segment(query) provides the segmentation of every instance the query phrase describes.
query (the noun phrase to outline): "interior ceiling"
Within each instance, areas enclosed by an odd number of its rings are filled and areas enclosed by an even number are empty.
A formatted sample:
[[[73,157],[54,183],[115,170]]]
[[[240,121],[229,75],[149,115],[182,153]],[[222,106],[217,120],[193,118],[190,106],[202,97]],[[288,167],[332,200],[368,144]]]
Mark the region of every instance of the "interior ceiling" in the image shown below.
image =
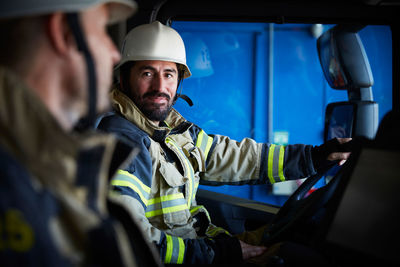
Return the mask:
[[[400,19],[400,0],[135,0],[139,5],[139,12],[128,23],[128,29],[137,25],[150,22],[157,19],[164,23],[168,23],[171,18],[177,20],[201,20],[234,21],[238,20],[245,21],[258,21],[280,23],[350,23],[393,24]]]
[[[326,3],[330,4],[341,3],[350,4],[371,5],[375,6],[378,5],[400,5],[400,0],[304,0],[300,1],[294,0],[264,0],[264,2],[284,4],[293,3],[319,3],[317,4]],[[155,6],[159,3],[168,2],[168,0],[135,0],[139,5],[140,7],[145,8],[151,8]],[[231,0],[228,2],[239,2],[243,4],[251,3],[253,0],[242,1],[244,0]],[[191,0],[187,1],[181,1],[187,3],[185,4],[190,5],[190,2],[196,2]],[[216,0],[219,1],[221,0]]]

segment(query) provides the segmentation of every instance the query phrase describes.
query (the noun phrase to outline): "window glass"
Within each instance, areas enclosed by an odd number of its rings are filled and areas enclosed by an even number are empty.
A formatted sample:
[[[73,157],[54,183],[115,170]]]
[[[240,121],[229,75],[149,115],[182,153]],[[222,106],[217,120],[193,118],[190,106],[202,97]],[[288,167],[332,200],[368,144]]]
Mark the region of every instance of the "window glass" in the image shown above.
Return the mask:
[[[193,75],[182,83],[182,93],[187,95],[194,101],[194,106],[190,107],[183,100],[178,100],[175,107],[185,118],[201,127],[209,134],[217,134],[226,135],[238,141],[246,137],[252,138],[259,142],[267,142],[279,144],[290,144],[301,143],[318,145],[323,142],[325,108],[329,102],[347,101],[347,91],[332,90],[325,80],[319,61],[316,45],[316,40],[320,33],[330,28],[333,25],[245,23],[176,21],[171,24],[182,36],[186,46],[187,62]],[[368,26],[359,33],[370,61],[375,83],[373,87],[374,100],[379,103],[379,119],[391,109],[392,97],[391,33],[389,26]],[[298,186],[298,182],[278,183],[272,187],[268,185],[252,186],[223,186],[217,187],[199,186],[206,189],[278,205],[282,205],[288,195]]]

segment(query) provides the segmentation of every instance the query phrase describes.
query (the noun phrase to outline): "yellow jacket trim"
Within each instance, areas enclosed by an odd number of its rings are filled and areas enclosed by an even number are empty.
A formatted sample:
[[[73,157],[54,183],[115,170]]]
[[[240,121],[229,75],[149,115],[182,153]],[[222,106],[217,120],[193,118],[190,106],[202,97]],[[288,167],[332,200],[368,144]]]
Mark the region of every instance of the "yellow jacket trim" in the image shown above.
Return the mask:
[[[166,254],[165,256],[164,263],[169,264],[182,264],[184,259],[185,245],[182,238],[171,236],[166,234],[167,244]]]
[[[176,193],[178,194],[169,195],[149,200],[145,215],[149,218],[154,216],[185,210],[187,209],[187,206],[186,201],[182,193]]]
[[[111,182],[111,185],[116,186],[121,186],[128,187],[137,193],[142,201],[147,207],[148,203],[148,200],[151,189],[147,186],[135,176],[126,171],[122,170],[118,170],[116,175],[114,177]]]
[[[268,150],[268,177],[272,185],[276,182],[284,181],[286,180],[284,176],[283,169],[284,161],[285,147],[283,146],[271,144]]]
[[[279,177],[281,181],[285,181],[285,178],[283,172],[284,158],[285,148],[284,146],[280,146],[279,155],[279,169],[278,171]]]
[[[274,158],[273,158],[275,147],[277,145],[271,144],[269,148],[268,157],[268,177],[270,181],[271,184],[274,184],[275,182],[274,178],[273,177],[273,162]]]
[[[152,217],[163,214],[171,213],[186,210],[187,208],[186,203],[182,205],[180,205],[162,208],[160,209],[146,212],[145,214],[147,218]]]
[[[183,194],[182,193],[179,193],[175,194],[163,196],[156,198],[151,199],[148,201],[148,205],[149,205],[165,201],[178,199],[180,198],[184,198]]]
[[[205,130],[201,130],[197,137],[196,146],[200,148],[204,153],[205,157],[205,159],[207,159],[213,140],[213,138],[208,136],[204,131]]]

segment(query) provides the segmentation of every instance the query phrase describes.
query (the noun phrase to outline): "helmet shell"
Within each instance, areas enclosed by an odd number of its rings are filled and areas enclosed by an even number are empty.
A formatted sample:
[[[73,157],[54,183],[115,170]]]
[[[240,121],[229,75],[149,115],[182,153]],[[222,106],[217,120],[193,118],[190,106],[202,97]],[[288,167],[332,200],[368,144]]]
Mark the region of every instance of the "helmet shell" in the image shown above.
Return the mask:
[[[0,1],[0,19],[40,15],[50,14],[56,12],[79,12],[96,5],[106,4],[110,4],[110,13],[109,24],[114,23],[126,19],[136,11],[137,7],[136,3],[132,0],[33,0],[14,0],[10,1]]]
[[[132,29],[127,35],[124,40],[121,53],[122,54],[122,58],[117,68],[121,67],[124,64],[131,61],[156,60],[172,62],[179,64],[185,71],[183,78],[187,78],[191,76],[191,73],[186,63],[186,55],[184,42],[178,32],[176,32],[173,28],[163,25],[159,21],[155,21],[149,24],[143,24]]]

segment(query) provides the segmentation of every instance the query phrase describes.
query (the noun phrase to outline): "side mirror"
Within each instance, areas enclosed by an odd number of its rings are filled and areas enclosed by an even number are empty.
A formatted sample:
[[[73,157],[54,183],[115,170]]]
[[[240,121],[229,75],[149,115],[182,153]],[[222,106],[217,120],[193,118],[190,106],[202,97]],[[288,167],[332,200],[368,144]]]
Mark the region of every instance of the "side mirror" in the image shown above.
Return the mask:
[[[331,103],[327,106],[326,110],[324,140],[326,141],[336,137],[341,138],[361,136],[371,139],[374,139],[378,126],[378,104],[372,101],[358,101],[356,102],[339,102]]]
[[[361,88],[371,87],[374,82],[369,62],[365,50],[357,32],[353,29],[338,25],[330,29],[320,36],[317,42],[317,46],[319,58],[325,77],[329,84],[333,89],[346,90],[357,90]]]

